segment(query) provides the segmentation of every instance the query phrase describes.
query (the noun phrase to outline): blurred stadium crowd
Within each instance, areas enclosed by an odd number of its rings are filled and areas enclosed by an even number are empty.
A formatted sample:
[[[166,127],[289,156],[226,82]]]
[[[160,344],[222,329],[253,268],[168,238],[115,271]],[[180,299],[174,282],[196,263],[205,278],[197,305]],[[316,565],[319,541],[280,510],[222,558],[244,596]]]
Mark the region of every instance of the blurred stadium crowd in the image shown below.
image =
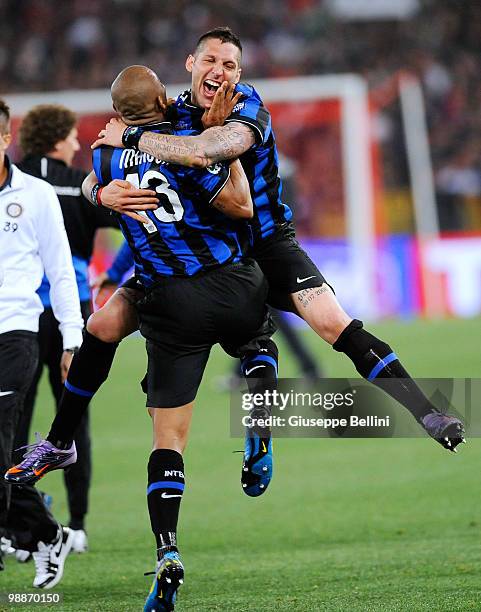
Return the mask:
[[[259,0],[255,2],[179,0],[169,3],[155,0],[0,0],[0,79],[3,93],[74,88],[106,88],[121,68],[132,63],[141,63],[154,67],[166,83],[185,82],[184,60],[200,33],[221,24],[230,25],[241,37],[244,48],[244,72],[248,79],[309,74],[360,72],[369,80],[375,101],[382,100],[378,136],[391,147],[390,161],[385,168],[385,182],[392,188],[406,184],[405,156],[402,150],[400,125],[395,100],[385,104],[386,86],[400,70],[408,70],[418,75],[424,85],[442,225],[444,229],[457,229],[479,223],[479,198],[481,194],[481,85],[478,76],[481,72],[481,4],[475,0],[421,0],[420,9],[408,20],[348,21],[335,18],[329,8],[329,0]],[[456,201],[475,200],[474,207],[456,206]],[[466,221],[465,210],[474,210],[474,218]]]

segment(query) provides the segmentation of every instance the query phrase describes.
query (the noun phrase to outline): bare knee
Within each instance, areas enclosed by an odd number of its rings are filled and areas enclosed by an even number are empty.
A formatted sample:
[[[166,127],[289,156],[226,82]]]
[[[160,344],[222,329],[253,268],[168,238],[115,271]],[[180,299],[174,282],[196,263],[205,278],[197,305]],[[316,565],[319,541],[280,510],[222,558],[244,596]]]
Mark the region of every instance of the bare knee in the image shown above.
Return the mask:
[[[87,322],[87,331],[101,341],[108,343],[120,342],[123,338],[122,329],[121,325],[112,317],[99,311],[90,316]]]
[[[189,423],[177,423],[174,425],[166,425],[160,430],[157,428],[154,429],[153,449],[168,448],[176,451],[182,454],[186,447],[188,439],[189,427]]]
[[[311,326],[321,338],[331,345],[333,345],[340,335],[353,319],[341,317],[332,317],[334,318],[327,319],[312,325]]]
[[[149,408],[149,412],[152,418],[153,426],[153,450],[164,448],[175,450],[181,454],[183,453],[187,444],[192,413],[193,402],[181,407],[167,409],[157,408]]]
[[[180,454],[184,453],[187,443],[187,436],[183,436],[180,432],[176,433],[172,432],[169,436],[169,432],[165,432],[165,434],[154,439],[153,450],[164,449],[169,449],[174,450]]]

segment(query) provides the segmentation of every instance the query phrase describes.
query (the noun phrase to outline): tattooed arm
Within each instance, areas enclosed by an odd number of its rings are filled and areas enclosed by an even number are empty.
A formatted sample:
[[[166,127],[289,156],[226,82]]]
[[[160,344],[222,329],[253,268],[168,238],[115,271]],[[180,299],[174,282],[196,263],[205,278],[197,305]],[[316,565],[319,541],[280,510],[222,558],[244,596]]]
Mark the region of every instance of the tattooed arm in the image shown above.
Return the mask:
[[[254,134],[251,128],[244,124],[234,121],[222,126],[218,126],[207,129],[202,134],[195,136],[177,136],[145,132],[141,136],[139,143],[140,150],[164,161],[191,167],[203,168],[217,162],[236,158],[249,149],[255,142]]]
[[[203,168],[219,161],[234,159],[246,151],[255,143],[254,131],[247,125],[233,120],[225,125],[212,127],[195,136],[179,136],[149,132],[144,132],[140,138],[138,146],[141,151],[167,162],[197,168]],[[123,147],[122,136],[127,125],[120,118],[112,118],[99,134],[99,138],[91,145],[92,150],[102,145],[109,145],[115,147]]]

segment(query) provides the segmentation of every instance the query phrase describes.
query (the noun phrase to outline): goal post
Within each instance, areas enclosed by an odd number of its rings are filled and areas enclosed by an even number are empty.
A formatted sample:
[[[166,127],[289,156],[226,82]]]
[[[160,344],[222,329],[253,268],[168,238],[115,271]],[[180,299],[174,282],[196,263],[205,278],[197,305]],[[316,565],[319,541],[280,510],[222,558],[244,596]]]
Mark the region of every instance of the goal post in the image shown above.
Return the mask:
[[[351,256],[356,262],[355,269],[360,278],[353,280],[357,286],[364,285],[365,291],[357,303],[356,317],[375,318],[377,314],[376,299],[376,275],[375,271],[376,243],[374,198],[369,101],[367,83],[361,76],[353,74],[295,77],[282,79],[253,81],[253,85],[258,90],[266,105],[289,102],[298,103],[309,101],[338,100],[340,107],[340,125],[342,152],[342,179],[344,191],[346,237],[351,249]],[[322,262],[319,263],[322,271]]]

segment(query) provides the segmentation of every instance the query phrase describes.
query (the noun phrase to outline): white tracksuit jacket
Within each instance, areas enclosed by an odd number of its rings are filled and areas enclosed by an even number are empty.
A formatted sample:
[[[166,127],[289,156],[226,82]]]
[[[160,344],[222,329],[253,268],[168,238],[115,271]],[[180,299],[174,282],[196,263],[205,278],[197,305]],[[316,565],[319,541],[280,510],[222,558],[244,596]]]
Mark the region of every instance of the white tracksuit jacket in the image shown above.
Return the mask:
[[[0,192],[0,333],[17,330],[38,331],[39,317],[44,308],[36,291],[40,284],[45,270],[51,285],[50,296],[54,314],[60,324],[64,348],[81,346],[83,322],[81,314],[78,291],[70,250],[59,202],[53,187],[44,181],[21,172],[15,165],[11,164],[12,173],[10,182]]]

